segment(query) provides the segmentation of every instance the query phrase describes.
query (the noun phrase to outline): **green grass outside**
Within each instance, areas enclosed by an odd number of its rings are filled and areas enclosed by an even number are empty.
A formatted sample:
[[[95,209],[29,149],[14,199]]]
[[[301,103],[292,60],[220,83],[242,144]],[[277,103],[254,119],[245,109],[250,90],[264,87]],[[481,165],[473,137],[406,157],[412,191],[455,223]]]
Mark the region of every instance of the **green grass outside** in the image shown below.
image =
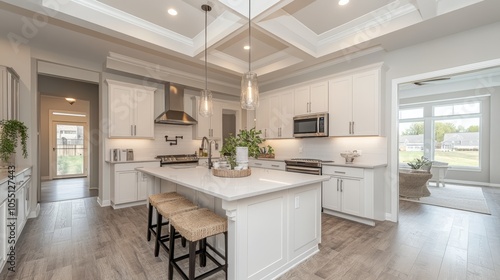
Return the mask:
[[[74,175],[83,174],[83,157],[82,155],[79,155],[75,156],[58,156],[57,163],[58,163],[57,170],[57,175]]]
[[[448,162],[450,166],[478,167],[479,167],[479,151],[436,151],[434,159],[435,161]],[[399,154],[400,162],[406,163],[411,161],[415,159],[415,158],[419,158],[423,155],[423,151],[400,151]]]

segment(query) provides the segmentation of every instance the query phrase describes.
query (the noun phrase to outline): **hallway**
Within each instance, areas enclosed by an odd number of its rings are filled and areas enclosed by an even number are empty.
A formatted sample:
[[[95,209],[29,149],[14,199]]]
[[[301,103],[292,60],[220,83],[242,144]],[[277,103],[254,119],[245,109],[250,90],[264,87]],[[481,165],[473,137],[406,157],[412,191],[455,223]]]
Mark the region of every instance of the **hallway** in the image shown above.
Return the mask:
[[[58,179],[53,180],[45,181],[41,181],[41,191],[40,202],[50,202],[67,200],[83,198],[92,197],[96,197],[98,194],[98,189],[89,189],[89,181],[88,177],[84,178]]]

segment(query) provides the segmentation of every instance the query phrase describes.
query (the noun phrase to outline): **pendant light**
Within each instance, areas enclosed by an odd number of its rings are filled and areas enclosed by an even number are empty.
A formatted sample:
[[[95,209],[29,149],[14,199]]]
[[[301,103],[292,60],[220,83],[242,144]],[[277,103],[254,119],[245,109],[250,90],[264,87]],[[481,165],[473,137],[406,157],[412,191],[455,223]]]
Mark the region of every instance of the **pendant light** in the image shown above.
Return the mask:
[[[249,65],[248,72],[243,74],[242,78],[241,87],[241,98],[240,100],[242,109],[251,110],[255,110],[259,105],[259,91],[258,87],[257,74],[251,71],[251,1],[249,0],[249,17],[248,15],[249,25],[248,29],[249,31],[249,50],[248,48],[249,56]]]
[[[204,117],[209,117],[213,115],[213,111],[212,92],[208,89],[208,85],[207,62],[207,16],[208,12],[212,10],[211,6],[203,4],[201,7],[204,12],[205,10],[205,48],[204,52],[205,60],[205,89],[201,91],[201,96],[199,102],[199,114]]]

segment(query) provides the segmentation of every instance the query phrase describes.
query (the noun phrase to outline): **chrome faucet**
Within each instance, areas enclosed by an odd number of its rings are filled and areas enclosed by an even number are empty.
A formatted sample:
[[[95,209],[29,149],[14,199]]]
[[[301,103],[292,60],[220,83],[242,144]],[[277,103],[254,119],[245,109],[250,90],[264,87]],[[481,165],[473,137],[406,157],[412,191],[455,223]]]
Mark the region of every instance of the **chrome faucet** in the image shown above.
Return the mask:
[[[212,158],[211,151],[211,145],[214,141],[215,144],[215,141],[214,140],[210,141],[207,137],[203,137],[202,139],[201,148],[203,151],[206,148],[205,143],[205,141],[208,146],[208,169],[211,169],[212,167],[212,163],[211,156]]]

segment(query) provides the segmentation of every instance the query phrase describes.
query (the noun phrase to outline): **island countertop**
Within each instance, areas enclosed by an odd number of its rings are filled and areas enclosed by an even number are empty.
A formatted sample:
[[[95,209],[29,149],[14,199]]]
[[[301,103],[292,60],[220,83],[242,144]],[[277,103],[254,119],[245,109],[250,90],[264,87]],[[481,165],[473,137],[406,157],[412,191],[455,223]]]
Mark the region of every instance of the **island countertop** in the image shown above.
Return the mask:
[[[329,180],[330,176],[320,175],[313,175],[281,171],[256,168],[252,168],[250,176],[239,178],[226,178],[214,176],[211,170],[201,166],[187,168],[164,167],[148,168],[137,168],[138,171],[191,188],[196,190],[222,199],[226,201],[233,201],[292,188]]]

